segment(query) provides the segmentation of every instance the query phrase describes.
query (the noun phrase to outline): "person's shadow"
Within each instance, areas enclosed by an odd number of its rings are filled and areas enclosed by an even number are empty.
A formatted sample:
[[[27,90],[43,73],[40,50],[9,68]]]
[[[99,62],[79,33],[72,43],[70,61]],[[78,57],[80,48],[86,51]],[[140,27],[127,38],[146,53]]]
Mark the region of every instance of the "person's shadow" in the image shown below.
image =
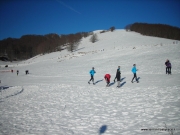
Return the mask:
[[[137,80],[139,82],[140,77],[138,77]]]
[[[96,84],[100,82],[104,80],[102,79],[103,80],[99,80],[94,83]]]
[[[121,87],[127,82],[124,82],[120,84],[120,88]]]
[[[100,127],[99,131],[99,135],[100,135],[106,132],[107,128],[107,127],[108,126],[104,125]]]
[[[113,82],[109,84],[109,87],[115,84],[115,82]]]
[[[122,77],[124,78],[121,78],[120,82],[121,82],[127,77]]]

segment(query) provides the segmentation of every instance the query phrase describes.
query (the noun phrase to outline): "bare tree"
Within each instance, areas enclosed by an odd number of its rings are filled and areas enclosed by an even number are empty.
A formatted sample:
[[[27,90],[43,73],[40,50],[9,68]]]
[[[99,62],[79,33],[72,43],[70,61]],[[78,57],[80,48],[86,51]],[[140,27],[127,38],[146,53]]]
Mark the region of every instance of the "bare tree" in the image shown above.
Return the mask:
[[[69,43],[69,45],[68,43],[67,50],[72,52],[77,49],[78,45],[79,45],[79,41],[73,43]]]
[[[130,31],[131,25],[133,24],[129,24],[125,26],[125,30],[127,31]]]
[[[111,33],[112,32],[116,29],[115,28],[113,25],[110,29]]]
[[[94,43],[98,40],[97,34],[93,34],[90,39],[91,42]]]

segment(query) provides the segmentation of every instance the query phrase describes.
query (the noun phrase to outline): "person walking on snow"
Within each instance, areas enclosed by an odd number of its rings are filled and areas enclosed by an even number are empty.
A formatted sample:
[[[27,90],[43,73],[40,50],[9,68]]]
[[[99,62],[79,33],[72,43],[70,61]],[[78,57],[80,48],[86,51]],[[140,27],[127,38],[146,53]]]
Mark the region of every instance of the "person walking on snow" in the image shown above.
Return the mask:
[[[17,75],[18,77],[19,72],[17,69]]]
[[[93,69],[89,71],[91,72],[89,72],[91,76],[90,80],[88,81],[89,85],[91,80],[93,83],[94,84],[95,84],[94,81],[94,74],[96,73],[94,69],[94,67],[91,68]]]
[[[108,88],[110,81],[111,75],[109,74],[105,74],[104,78],[105,78],[107,85],[106,85]]]
[[[167,59],[165,63],[166,67],[166,74],[169,74],[167,75],[171,74],[171,64],[169,60]]]
[[[138,84],[138,81],[136,73],[137,69],[136,68],[136,64],[133,64],[133,67],[131,71],[132,71],[134,75],[131,82],[133,83],[134,77],[136,80]]]
[[[116,78],[118,83],[117,86],[118,87],[120,87],[121,74],[120,67],[119,65],[116,73],[116,76],[114,80],[114,83]]]

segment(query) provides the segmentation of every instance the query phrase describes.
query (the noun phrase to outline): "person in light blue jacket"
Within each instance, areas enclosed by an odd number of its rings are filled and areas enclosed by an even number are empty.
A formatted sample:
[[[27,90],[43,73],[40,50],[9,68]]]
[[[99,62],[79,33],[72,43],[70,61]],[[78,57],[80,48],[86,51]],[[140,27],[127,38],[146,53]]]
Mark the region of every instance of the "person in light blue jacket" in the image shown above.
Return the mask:
[[[132,71],[134,75],[131,82],[132,82],[132,84],[135,77],[137,84],[138,82],[138,81],[136,73],[137,69],[136,68],[136,64],[133,64],[133,67],[131,71]]]
[[[95,84],[94,81],[94,74],[96,73],[94,69],[94,67],[91,68],[93,69],[89,71],[91,72],[89,72],[91,76],[90,80],[88,81],[89,85],[91,80],[93,83],[94,84]]]

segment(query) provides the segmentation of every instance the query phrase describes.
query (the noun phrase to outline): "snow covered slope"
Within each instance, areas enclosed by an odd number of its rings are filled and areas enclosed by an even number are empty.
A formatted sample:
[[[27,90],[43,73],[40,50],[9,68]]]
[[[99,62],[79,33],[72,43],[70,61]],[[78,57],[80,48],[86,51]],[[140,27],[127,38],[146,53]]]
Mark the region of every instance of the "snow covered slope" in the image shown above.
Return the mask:
[[[43,55],[39,55],[26,61],[7,63],[1,62],[0,75],[1,84],[0,111],[0,134],[38,134],[79,135],[129,135],[146,134],[150,135],[159,134],[168,134],[168,132],[155,129],[165,129],[165,122],[169,129],[173,129],[174,134],[180,134],[180,51],[180,45],[179,41],[153,37],[143,36],[134,32],[127,32],[124,30],[116,30],[113,32],[108,32],[100,34],[100,31],[96,31],[98,38],[98,42],[92,44],[89,40],[91,37],[83,38],[77,50],[72,53],[65,51]],[[121,66],[121,88],[116,88],[117,84],[113,82],[116,72],[116,70],[119,65]],[[136,63],[138,71],[137,73],[140,83],[131,83],[132,76],[131,68],[134,63]],[[165,64],[166,59],[170,59],[172,66],[172,75],[165,75]],[[89,72],[93,66],[96,70],[95,79],[96,85],[88,84],[90,77]],[[111,87],[105,87],[106,84],[103,78],[106,73],[111,74]],[[25,70],[29,70],[30,74],[25,75]],[[141,129],[154,129],[150,131],[144,131]],[[19,76],[16,75],[16,70],[19,70]],[[13,69],[13,73],[3,71],[9,71]],[[4,68],[8,64],[10,68]]]

